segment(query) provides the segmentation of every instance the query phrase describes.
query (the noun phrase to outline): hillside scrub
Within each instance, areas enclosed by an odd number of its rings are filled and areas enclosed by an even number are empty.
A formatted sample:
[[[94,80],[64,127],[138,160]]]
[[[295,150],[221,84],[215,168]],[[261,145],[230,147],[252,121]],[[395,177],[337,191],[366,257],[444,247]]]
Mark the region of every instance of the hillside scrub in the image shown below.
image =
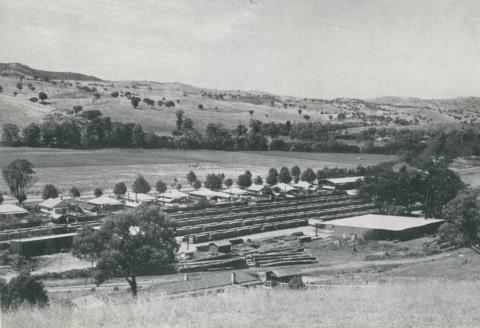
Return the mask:
[[[254,289],[248,290],[228,289],[222,294],[170,299],[157,297],[147,293],[140,294],[137,301],[122,300],[120,295],[113,303],[102,306],[71,309],[65,306],[53,305],[46,309],[24,308],[19,311],[3,314],[2,323],[5,327],[57,328],[72,327],[113,327],[118,328],[129,327],[242,327],[421,327],[476,327],[480,319],[477,307],[480,301],[480,282],[475,282],[433,281],[404,284],[403,283],[360,286],[333,286],[326,288],[314,288],[299,291]]]

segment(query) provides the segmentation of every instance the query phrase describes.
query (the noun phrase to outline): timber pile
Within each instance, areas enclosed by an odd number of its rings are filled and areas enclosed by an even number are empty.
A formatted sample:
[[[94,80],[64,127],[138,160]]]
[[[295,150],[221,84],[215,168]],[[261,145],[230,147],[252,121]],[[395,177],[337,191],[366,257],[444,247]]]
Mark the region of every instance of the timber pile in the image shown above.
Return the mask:
[[[280,266],[285,265],[308,264],[315,263],[317,262],[315,257],[309,254],[304,252],[303,248],[290,248],[292,249],[275,250],[259,252],[254,252],[246,255],[246,261],[249,266],[264,267]]]
[[[227,258],[213,259],[204,259],[187,261],[181,262],[178,266],[178,271],[181,272],[206,271],[213,270],[221,268],[240,268],[246,266],[245,259],[239,256],[232,256]]]

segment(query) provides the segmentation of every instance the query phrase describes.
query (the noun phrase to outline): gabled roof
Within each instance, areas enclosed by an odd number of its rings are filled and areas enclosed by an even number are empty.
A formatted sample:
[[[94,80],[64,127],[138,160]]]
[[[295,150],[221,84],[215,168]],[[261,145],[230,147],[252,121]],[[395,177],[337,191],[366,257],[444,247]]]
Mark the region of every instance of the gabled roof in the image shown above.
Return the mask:
[[[354,177],[350,177],[336,178],[326,179],[326,181],[327,181],[334,184],[341,184],[352,183],[360,181],[363,181],[364,177],[362,176],[356,176]]]
[[[25,214],[29,213],[28,211],[22,208],[12,204],[2,204],[4,205],[0,205],[0,215],[10,215],[21,214]]]
[[[203,187],[199,189],[191,192],[190,191],[190,195],[196,196],[207,197],[215,197],[226,198],[230,198],[230,195],[223,192],[219,192],[211,190]]]
[[[123,204],[119,201],[115,199],[109,197],[103,196],[100,197],[88,200],[87,203],[94,205],[120,205]]]
[[[222,190],[225,194],[226,193],[233,195],[242,195],[246,193],[247,193],[247,191],[234,186],[230,187],[232,188],[226,188]]]
[[[94,204],[92,204],[85,202],[80,202],[78,206],[82,209],[84,210],[91,211],[95,209],[96,208],[98,208],[98,205]]]
[[[281,277],[285,277],[302,274],[302,269],[293,267],[293,268],[280,269],[276,269],[271,271],[275,276],[279,278]]]
[[[158,195],[158,198],[181,199],[190,197],[187,194],[176,189],[170,189],[163,193]]]
[[[247,188],[249,189],[246,190],[251,191],[258,192],[269,188],[269,185],[265,184],[260,185],[254,184]]]
[[[40,207],[44,207],[52,209],[55,208],[62,208],[67,207],[69,203],[68,200],[63,199],[59,197],[55,198],[50,198],[44,201],[39,204]]]
[[[127,194],[127,199],[133,201],[146,202],[150,202],[155,200],[155,198],[150,196],[146,194],[140,193],[137,194],[132,192]]]
[[[293,185],[293,187],[301,188],[304,189],[308,189],[313,186],[312,184],[306,181],[299,181],[299,182]]]
[[[274,186],[275,189],[279,189],[280,192],[288,192],[294,190],[295,188],[288,184],[284,183],[279,183]]]

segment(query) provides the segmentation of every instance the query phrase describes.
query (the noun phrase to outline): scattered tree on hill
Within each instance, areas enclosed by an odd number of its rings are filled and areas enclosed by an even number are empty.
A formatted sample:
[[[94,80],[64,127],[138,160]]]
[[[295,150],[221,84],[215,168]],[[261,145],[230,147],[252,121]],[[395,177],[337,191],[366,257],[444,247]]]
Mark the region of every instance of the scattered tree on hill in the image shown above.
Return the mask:
[[[38,94],[38,98],[42,101],[45,101],[48,97],[48,95],[44,92],[43,91]]]
[[[237,184],[240,188],[245,189],[251,186],[252,184],[251,176],[245,173],[246,174],[239,175],[237,180]]]
[[[186,176],[187,180],[190,185],[193,185],[194,182],[197,181],[197,177],[193,171],[190,171]]]
[[[145,103],[150,106],[154,106],[155,105],[155,101],[153,100],[148,98],[144,98],[143,101]]]
[[[181,130],[183,126],[183,119],[184,111],[182,110],[177,110],[176,113],[177,120],[176,123],[177,130]]]
[[[73,240],[72,251],[72,255],[78,258],[83,259],[89,260],[91,264],[91,282],[93,282],[94,276],[94,265],[95,261],[99,258],[103,249],[103,241],[100,237],[91,226],[85,226],[76,235]]]
[[[3,91],[3,86],[0,86],[0,93],[4,92]]]
[[[22,272],[21,274],[13,278],[7,283],[4,279],[0,279],[0,300],[2,311],[15,310],[24,305],[43,307],[48,305],[48,298],[47,293],[42,282],[38,280],[38,278],[32,276],[27,272]]]
[[[4,198],[2,194],[0,192],[0,204],[2,204],[4,200]]]
[[[97,262],[97,283],[101,283],[107,279],[120,276],[125,278],[130,286],[133,298],[137,296],[137,276],[159,273],[174,262],[176,250],[178,246],[175,239],[175,230],[173,222],[169,221],[159,209],[151,206],[137,209],[136,211],[124,213],[107,219],[95,235],[102,245],[103,249]]]
[[[135,97],[131,97],[131,102],[133,107],[136,108],[137,108],[141,100],[141,98],[134,96]]]
[[[16,87],[18,90],[22,90],[23,88],[23,84],[22,83],[18,83],[17,82]]]
[[[20,132],[18,126],[14,124],[8,124],[8,123],[3,125],[2,130],[2,136],[1,141],[3,145],[8,146],[16,146],[20,145]]]
[[[268,174],[266,178],[266,183],[272,185],[276,185],[278,182],[278,171],[274,168],[270,168],[268,172]]]
[[[304,181],[305,181],[311,184],[316,180],[316,176],[314,172],[311,168],[308,168],[302,172],[301,176],[301,180]]]
[[[251,109],[249,110],[248,111],[251,117],[252,115],[253,117],[254,112],[255,111]]]
[[[342,121],[346,119],[346,115],[344,113],[340,113],[337,115],[337,119],[340,121]]]
[[[32,97],[28,99],[30,100],[28,101],[35,102],[33,103],[38,102],[38,98],[36,97]]]
[[[144,194],[148,193],[151,189],[150,185],[149,184],[142,175],[138,175],[136,179],[133,184],[132,188],[133,192],[137,194],[140,193],[144,193]]]
[[[111,93],[111,97],[117,98],[119,96],[119,92],[118,91],[114,91]]]
[[[125,195],[126,191],[127,193],[127,188],[124,182],[118,182],[120,183],[116,183],[114,187],[113,192],[117,197],[118,198],[119,198],[124,195]]]
[[[167,186],[162,180],[158,180],[156,183],[156,191],[161,194],[166,192],[167,190]]]
[[[278,176],[278,181],[282,183],[286,183],[287,184],[291,182],[292,178],[290,174],[289,169],[286,167],[282,167]]]
[[[21,206],[27,198],[27,192],[30,187],[35,183],[35,173],[33,169],[33,165],[27,160],[23,159],[17,159],[10,163],[7,167],[2,170],[3,177],[7,184],[11,193],[18,201]]]
[[[211,173],[206,176],[206,179],[204,183],[204,187],[210,189],[214,190],[218,190],[221,189],[223,181],[223,180],[220,174],[215,174]]]
[[[47,200],[45,199],[56,198],[58,197],[58,192],[56,188],[53,184],[46,184],[42,192],[42,199]]]
[[[254,184],[258,185],[262,185],[263,184],[263,180],[261,176],[260,175],[258,176],[254,179]]]
[[[202,187],[202,185],[200,181],[198,180],[197,180],[193,183],[193,187],[197,190]]]
[[[204,108],[205,107],[201,104],[199,104],[198,107],[198,109],[203,110]]]
[[[97,187],[94,191],[94,195],[95,197],[99,197],[103,195],[103,193],[102,189],[98,188]]]
[[[73,105],[73,110],[75,114],[76,114],[84,109],[83,108],[81,105],[75,105],[74,107]]]

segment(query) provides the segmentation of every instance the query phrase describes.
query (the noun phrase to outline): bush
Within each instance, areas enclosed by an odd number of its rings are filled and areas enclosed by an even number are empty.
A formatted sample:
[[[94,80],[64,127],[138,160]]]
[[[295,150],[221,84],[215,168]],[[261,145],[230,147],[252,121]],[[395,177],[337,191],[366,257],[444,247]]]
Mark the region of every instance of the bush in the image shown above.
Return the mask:
[[[28,101],[34,102],[38,102],[38,98],[36,97],[32,97],[28,99],[30,100]]]
[[[8,285],[4,279],[0,280],[0,292],[1,306],[2,310],[15,310],[24,304],[35,305],[41,307],[48,305],[48,298],[47,293],[42,282],[26,273],[23,273],[18,276],[11,279]]]

